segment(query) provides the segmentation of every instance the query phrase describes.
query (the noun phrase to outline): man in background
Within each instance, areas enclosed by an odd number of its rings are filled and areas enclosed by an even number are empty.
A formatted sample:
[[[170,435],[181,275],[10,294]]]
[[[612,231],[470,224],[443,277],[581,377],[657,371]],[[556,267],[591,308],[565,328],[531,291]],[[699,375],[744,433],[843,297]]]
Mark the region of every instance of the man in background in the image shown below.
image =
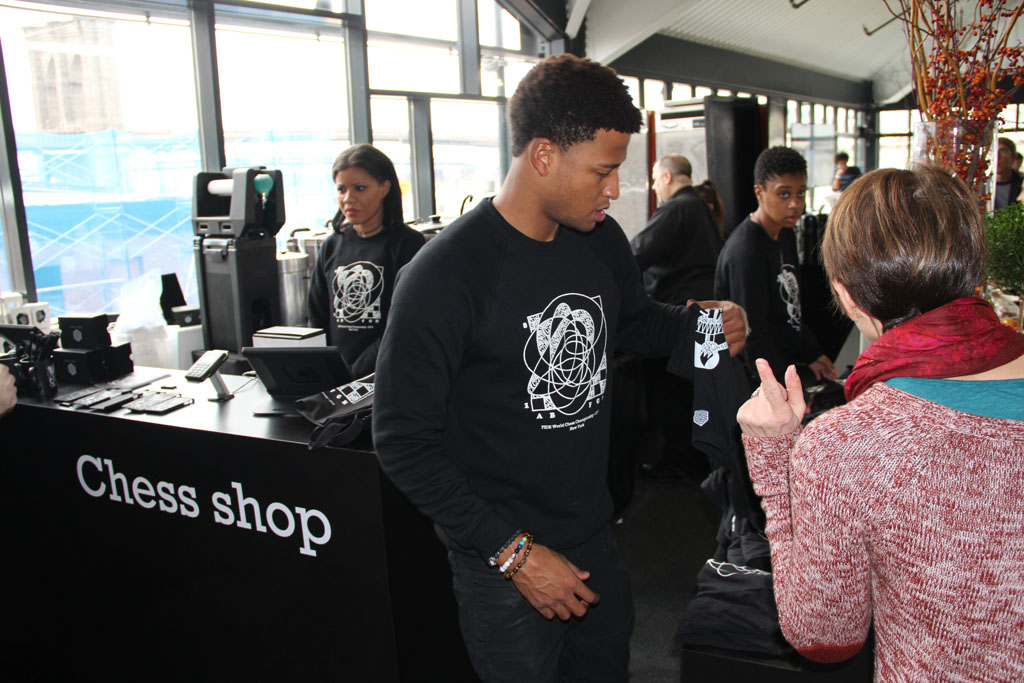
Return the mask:
[[[714,270],[722,243],[716,222],[708,207],[693,187],[691,162],[682,154],[666,154],[653,166],[652,187],[660,204],[646,226],[631,242],[631,247],[643,275],[644,288],[655,301],[674,305],[686,305],[689,300],[711,300],[714,288]],[[645,372],[649,425],[664,438],[660,461],[640,464],[640,472],[656,478],[682,478],[689,475],[701,480],[708,469],[706,457],[691,446],[693,385],[690,381],[666,371],[668,358],[646,359]]]
[[[846,152],[840,152],[834,156],[835,167],[834,180],[831,188],[838,193],[844,190],[855,180],[861,175],[860,169],[856,166],[848,166],[849,156]]]
[[[998,209],[1018,202],[1018,197],[1021,193],[1023,176],[1013,168],[1013,164],[1017,153],[1015,143],[1008,137],[999,137],[998,144],[996,175],[995,208]]]

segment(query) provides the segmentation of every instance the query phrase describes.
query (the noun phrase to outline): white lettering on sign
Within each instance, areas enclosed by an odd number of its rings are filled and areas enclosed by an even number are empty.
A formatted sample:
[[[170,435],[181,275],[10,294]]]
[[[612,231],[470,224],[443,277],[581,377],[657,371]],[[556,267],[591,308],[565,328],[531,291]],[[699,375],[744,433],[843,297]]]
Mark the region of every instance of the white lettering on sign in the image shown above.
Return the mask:
[[[219,524],[265,533],[268,526],[275,535],[284,538],[291,537],[296,531],[296,515],[302,543],[299,553],[315,557],[317,553],[312,545],[320,546],[326,544],[333,534],[328,518],[318,510],[295,506],[293,516],[292,509],[280,502],[271,502],[262,511],[259,501],[244,494],[242,483],[230,482],[235,496],[224,492],[214,492],[210,498],[214,509],[214,521]],[[316,534],[310,526],[310,519],[316,519]]]
[[[98,498],[108,494],[110,500],[149,509],[157,505],[162,512],[173,513],[179,512],[184,516],[194,518],[200,514],[195,495],[195,488],[188,486],[175,487],[173,483],[161,481],[155,487],[149,480],[141,476],[134,478],[129,486],[127,476],[115,470],[113,462],[108,459],[102,459],[89,455],[81,455],[76,464],[77,477],[82,488],[88,495]],[[161,499],[156,502],[154,495]]]
[[[214,522],[226,526],[233,526],[243,530],[266,533],[268,527],[277,537],[288,538],[299,532],[301,542],[299,554],[314,557],[318,554],[316,548],[329,542],[332,536],[332,528],[327,516],[320,511],[299,506],[291,507],[283,503],[274,501],[262,508],[258,499],[244,495],[242,482],[230,482],[234,495],[219,490],[211,495]],[[196,519],[200,514],[197,492],[193,486],[179,485],[161,480],[154,485],[147,477],[137,476],[130,480],[126,474],[117,470],[111,460],[84,454],[77,459],[76,468],[78,481],[84,492],[94,498],[106,497],[111,501],[148,509],[156,508],[163,512]]]

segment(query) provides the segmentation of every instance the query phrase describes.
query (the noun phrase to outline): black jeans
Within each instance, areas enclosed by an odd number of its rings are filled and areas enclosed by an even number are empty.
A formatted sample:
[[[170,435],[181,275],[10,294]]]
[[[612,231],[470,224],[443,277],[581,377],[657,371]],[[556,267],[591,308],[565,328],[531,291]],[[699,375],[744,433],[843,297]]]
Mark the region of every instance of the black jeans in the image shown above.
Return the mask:
[[[579,546],[558,551],[578,567],[592,573],[586,585],[600,595],[600,601],[581,618],[547,620],[524,599],[513,583],[479,557],[453,550],[449,552],[454,589],[459,608],[461,630],[474,668],[483,681],[501,681],[557,683],[561,681],[624,681],[628,680],[629,640],[633,629],[634,615],[630,581],[609,527],[607,527]]]

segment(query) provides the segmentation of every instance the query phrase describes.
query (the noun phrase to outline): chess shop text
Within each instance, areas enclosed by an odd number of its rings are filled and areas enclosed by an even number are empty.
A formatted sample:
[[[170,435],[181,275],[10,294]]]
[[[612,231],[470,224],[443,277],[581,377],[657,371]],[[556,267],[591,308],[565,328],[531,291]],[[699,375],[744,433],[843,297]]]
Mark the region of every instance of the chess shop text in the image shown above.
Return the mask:
[[[300,542],[299,554],[314,557],[318,554],[316,547],[328,543],[332,534],[331,525],[326,515],[318,510],[297,506],[293,508],[279,502],[272,502],[263,507],[257,499],[245,496],[241,482],[231,481],[231,492],[216,491],[210,497],[214,522],[244,530],[265,533],[269,531],[281,538],[289,538],[298,533]],[[116,469],[112,460],[84,454],[78,458],[76,468],[78,481],[85,493],[96,498],[106,497],[111,501],[193,518],[199,517],[201,513],[196,487],[163,481],[154,484],[143,475],[132,478]]]

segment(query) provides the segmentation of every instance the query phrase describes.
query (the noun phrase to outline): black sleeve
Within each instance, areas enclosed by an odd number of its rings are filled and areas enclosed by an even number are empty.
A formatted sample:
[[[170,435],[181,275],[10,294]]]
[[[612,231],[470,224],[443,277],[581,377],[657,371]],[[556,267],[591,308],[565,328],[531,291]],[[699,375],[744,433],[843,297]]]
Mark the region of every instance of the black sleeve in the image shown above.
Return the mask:
[[[689,315],[696,315],[683,307],[655,302],[644,290],[637,261],[632,256],[628,242],[620,226],[612,220],[608,220],[590,235],[600,258],[608,265],[618,283],[622,298],[619,313],[615,349],[643,357],[668,357],[680,352],[685,353],[685,328]]]
[[[331,324],[330,305],[330,298],[328,292],[330,285],[330,279],[326,273],[326,264],[329,260],[329,253],[334,245],[328,244],[334,241],[331,237],[323,242],[318,254],[317,260],[313,269],[307,299],[307,314],[310,326],[327,330]]]
[[[401,241],[396,257],[395,264],[396,272],[409,263],[418,252],[425,244],[425,237],[417,231],[409,232],[407,237]]]
[[[464,263],[461,269],[422,254],[399,274],[389,319],[381,346],[376,369],[373,427],[374,444],[382,469],[411,502],[460,546],[476,549],[482,557],[489,557],[516,528],[498,516],[495,510],[472,489],[468,481],[446,452],[445,434],[449,396],[471,336],[471,319],[477,297],[486,296],[483,286],[461,282],[456,273],[466,270],[465,263],[472,263],[473,254],[463,254]]]
[[[634,256],[641,271],[673,257],[674,253],[677,249],[680,241],[678,235],[681,220],[679,214],[674,205],[663,205],[653,215],[645,228],[633,238],[630,244]]]
[[[359,355],[354,361],[348,364],[350,373],[353,378],[361,378],[375,372],[376,363],[382,339],[378,337],[371,342]]]

